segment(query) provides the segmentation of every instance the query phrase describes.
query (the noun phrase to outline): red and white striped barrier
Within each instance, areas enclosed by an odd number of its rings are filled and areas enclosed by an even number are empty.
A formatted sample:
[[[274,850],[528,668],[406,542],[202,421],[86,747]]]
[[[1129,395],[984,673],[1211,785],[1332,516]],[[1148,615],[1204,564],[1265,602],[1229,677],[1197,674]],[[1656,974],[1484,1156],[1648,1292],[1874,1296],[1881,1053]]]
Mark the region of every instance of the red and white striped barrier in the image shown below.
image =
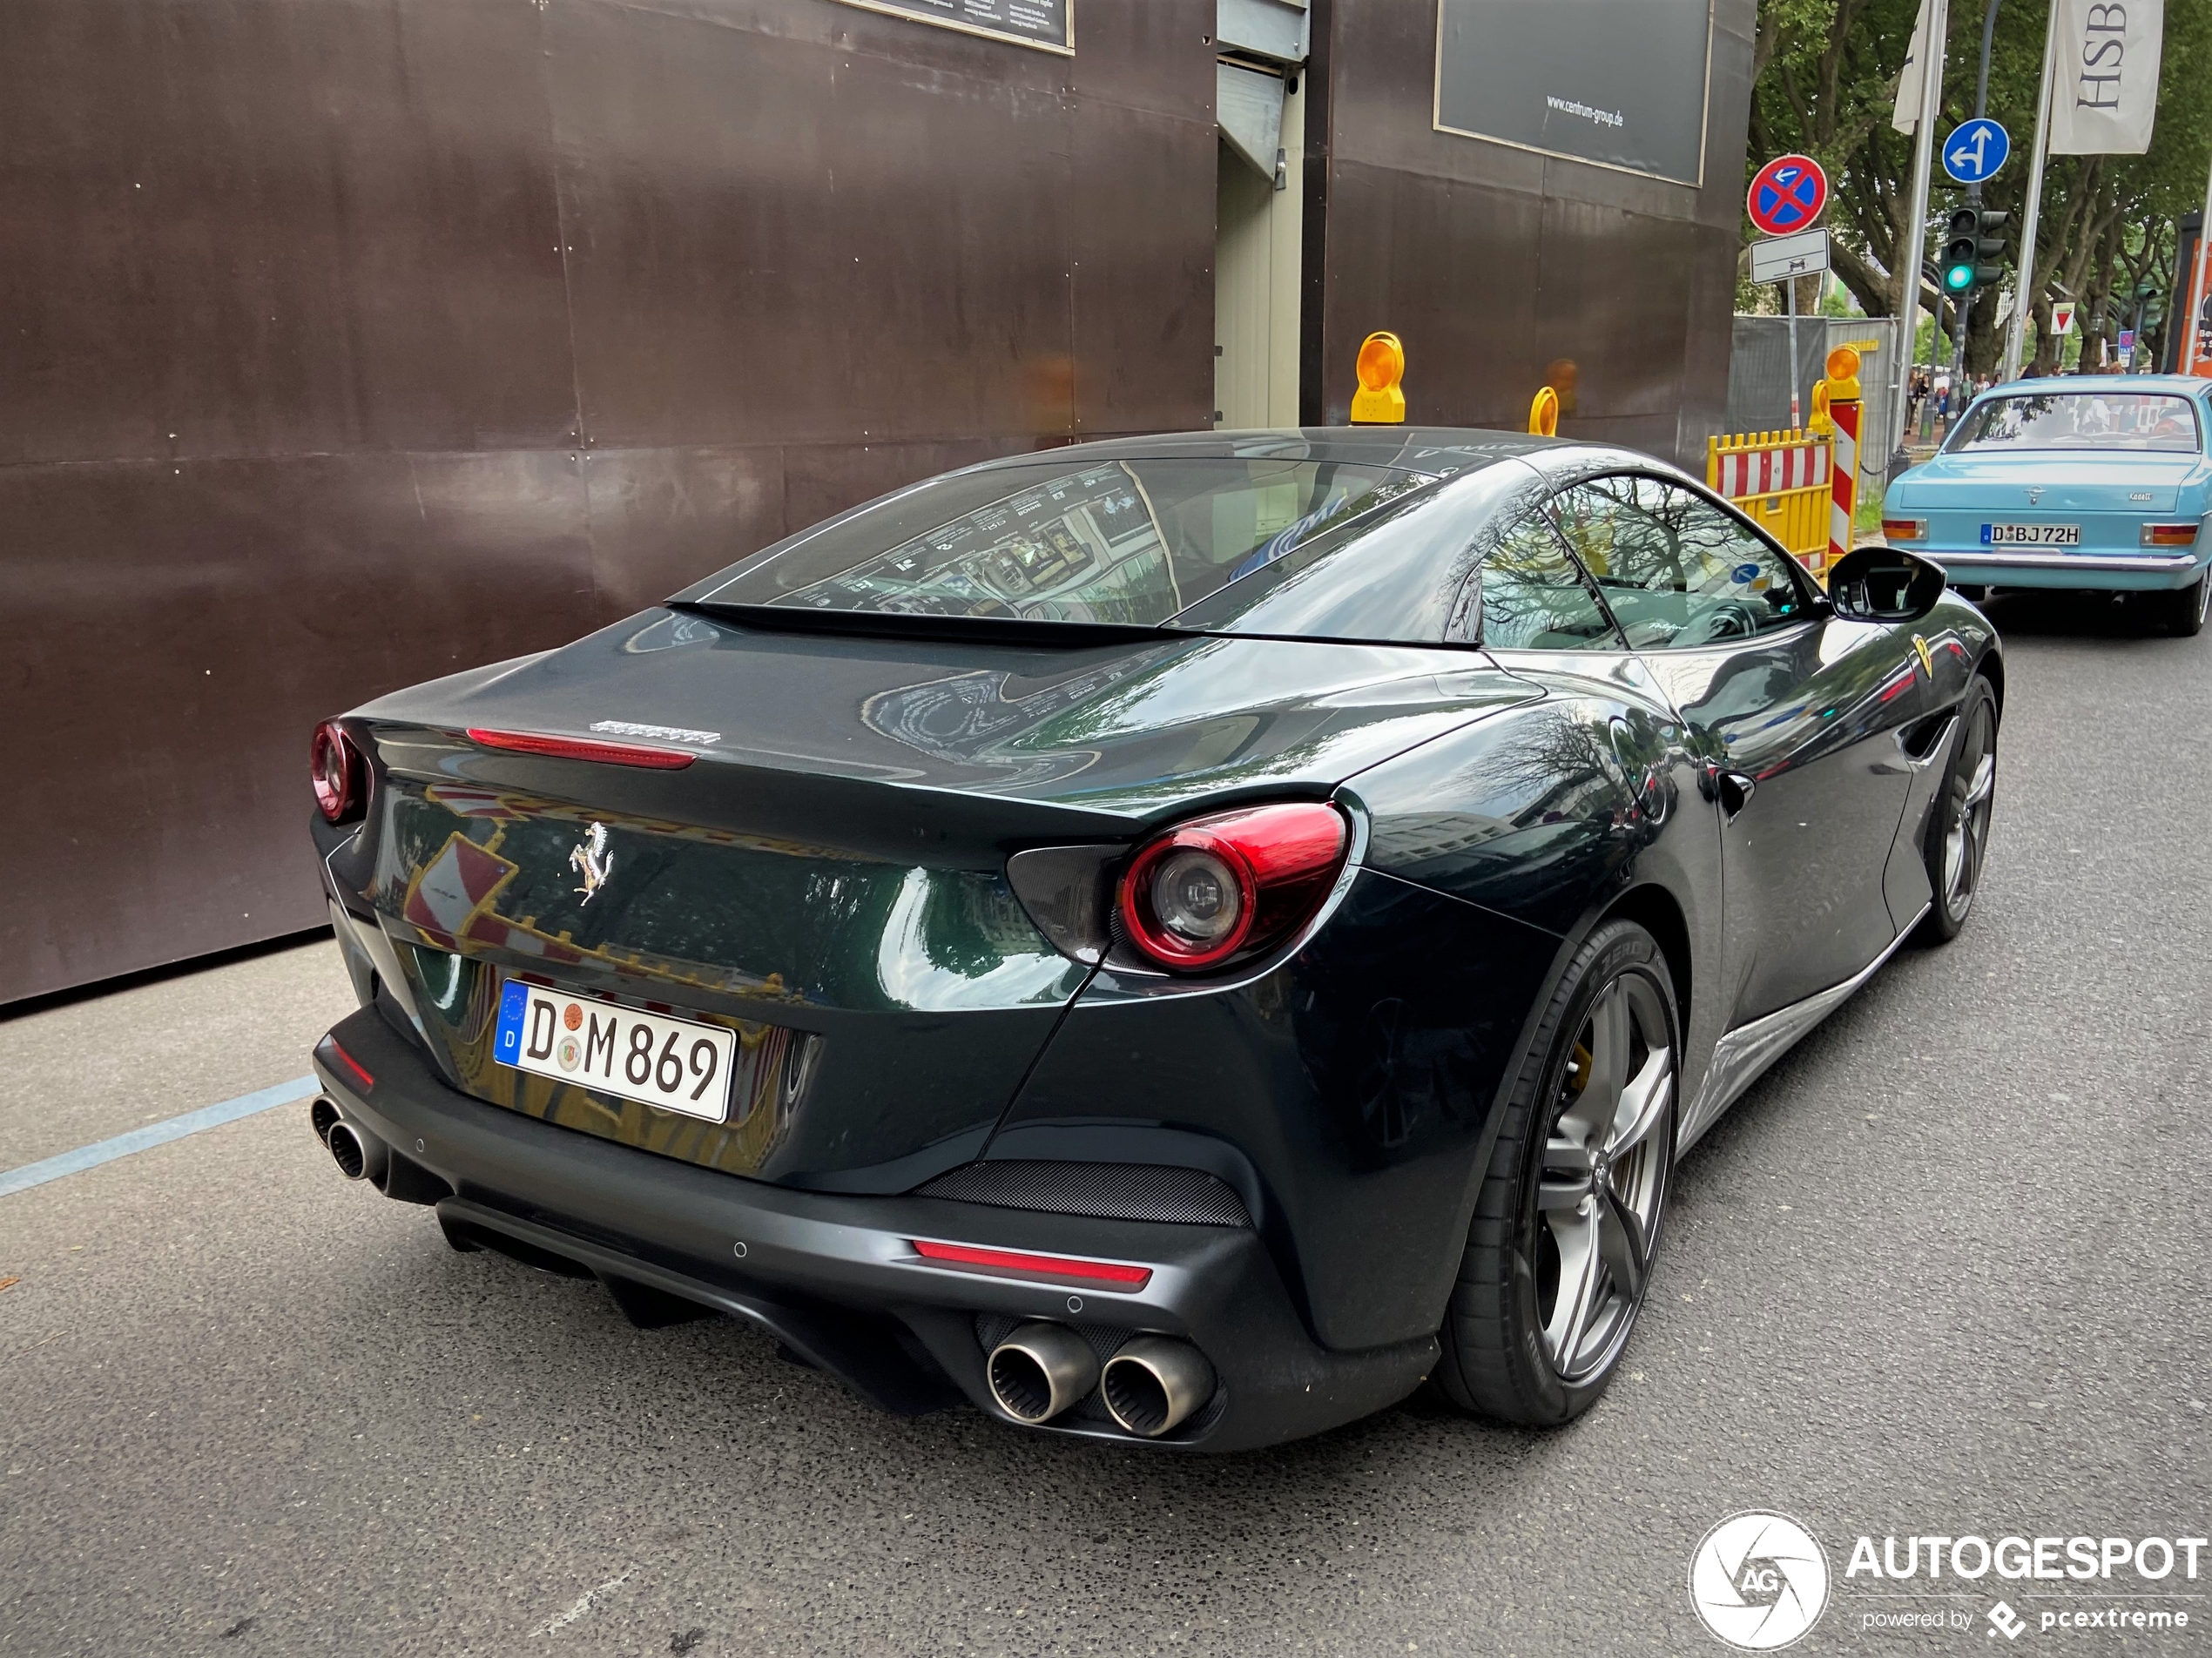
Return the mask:
[[[1824,485],[1830,479],[1829,444],[1823,441],[1804,441],[1772,447],[1728,448],[1728,442],[1746,442],[1744,439],[1724,440],[1716,454],[1718,473],[1715,484],[1720,493],[1732,500]]]
[[[1831,394],[1830,412],[1834,426],[1834,459],[1827,563],[1831,567],[1851,550],[1853,536],[1858,453],[1861,423],[1862,403],[1856,398],[1838,399]],[[1856,378],[1851,386],[1857,390]]]

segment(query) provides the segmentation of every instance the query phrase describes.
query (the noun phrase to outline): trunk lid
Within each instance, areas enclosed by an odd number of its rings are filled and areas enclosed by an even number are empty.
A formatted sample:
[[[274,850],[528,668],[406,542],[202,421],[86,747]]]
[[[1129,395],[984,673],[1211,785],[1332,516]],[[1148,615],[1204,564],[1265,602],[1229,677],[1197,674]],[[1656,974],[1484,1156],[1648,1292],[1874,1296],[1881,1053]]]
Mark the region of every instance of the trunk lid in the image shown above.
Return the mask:
[[[1005,858],[1028,845],[1126,840],[1196,808],[1255,796],[1320,796],[1363,767],[1534,692],[1474,651],[1191,636],[1049,647],[769,631],[659,610],[539,657],[418,686],[360,710],[380,765],[368,889],[429,1048],[456,1085],[480,1097],[604,1136],[738,1174],[831,1190],[903,1190],[974,1155],[1087,973],[1044,939],[1007,886]],[[726,1123],[684,1118],[495,1062],[492,1028],[503,984],[514,975],[736,1029],[739,1085]],[[677,747],[697,757],[685,770],[645,770],[488,749],[466,738],[475,727]]]

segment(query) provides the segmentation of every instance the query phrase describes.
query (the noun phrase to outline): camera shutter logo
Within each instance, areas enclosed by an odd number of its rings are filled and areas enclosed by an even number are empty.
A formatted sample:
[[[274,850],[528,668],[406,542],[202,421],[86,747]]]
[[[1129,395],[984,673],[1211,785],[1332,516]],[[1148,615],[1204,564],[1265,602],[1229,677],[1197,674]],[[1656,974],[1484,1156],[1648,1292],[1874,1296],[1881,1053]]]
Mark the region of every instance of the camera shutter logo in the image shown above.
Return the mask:
[[[1728,1517],[1706,1534],[1693,1555],[1689,1575],[1691,1605],[1710,1631],[1727,1644],[1745,1651],[1771,1651],[1791,1645],[1811,1628],[1825,1608],[1830,1593],[1829,1566],[1822,1547],[1806,1528],[1788,1516],[1751,1511]]]

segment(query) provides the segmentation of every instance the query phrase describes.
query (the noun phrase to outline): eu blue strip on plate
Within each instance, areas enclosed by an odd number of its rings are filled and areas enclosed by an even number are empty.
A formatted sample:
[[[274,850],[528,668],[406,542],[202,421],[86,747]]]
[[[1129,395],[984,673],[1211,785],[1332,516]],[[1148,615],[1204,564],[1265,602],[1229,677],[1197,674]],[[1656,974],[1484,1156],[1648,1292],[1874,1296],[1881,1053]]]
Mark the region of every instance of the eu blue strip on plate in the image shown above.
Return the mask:
[[[509,981],[503,989],[496,1036],[495,1059],[511,1065],[519,1058],[523,1024],[529,997],[528,987],[520,981]]]

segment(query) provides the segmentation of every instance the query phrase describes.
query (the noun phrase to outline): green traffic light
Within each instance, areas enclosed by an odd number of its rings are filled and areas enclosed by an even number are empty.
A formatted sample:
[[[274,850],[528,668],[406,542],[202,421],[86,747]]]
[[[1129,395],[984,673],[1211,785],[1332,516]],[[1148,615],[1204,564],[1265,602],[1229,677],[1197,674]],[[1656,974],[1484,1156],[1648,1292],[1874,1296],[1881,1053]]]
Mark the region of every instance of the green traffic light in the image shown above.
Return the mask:
[[[1975,272],[1971,265],[1948,266],[1945,273],[1945,283],[1947,289],[1952,292],[1959,292],[1973,286]]]

